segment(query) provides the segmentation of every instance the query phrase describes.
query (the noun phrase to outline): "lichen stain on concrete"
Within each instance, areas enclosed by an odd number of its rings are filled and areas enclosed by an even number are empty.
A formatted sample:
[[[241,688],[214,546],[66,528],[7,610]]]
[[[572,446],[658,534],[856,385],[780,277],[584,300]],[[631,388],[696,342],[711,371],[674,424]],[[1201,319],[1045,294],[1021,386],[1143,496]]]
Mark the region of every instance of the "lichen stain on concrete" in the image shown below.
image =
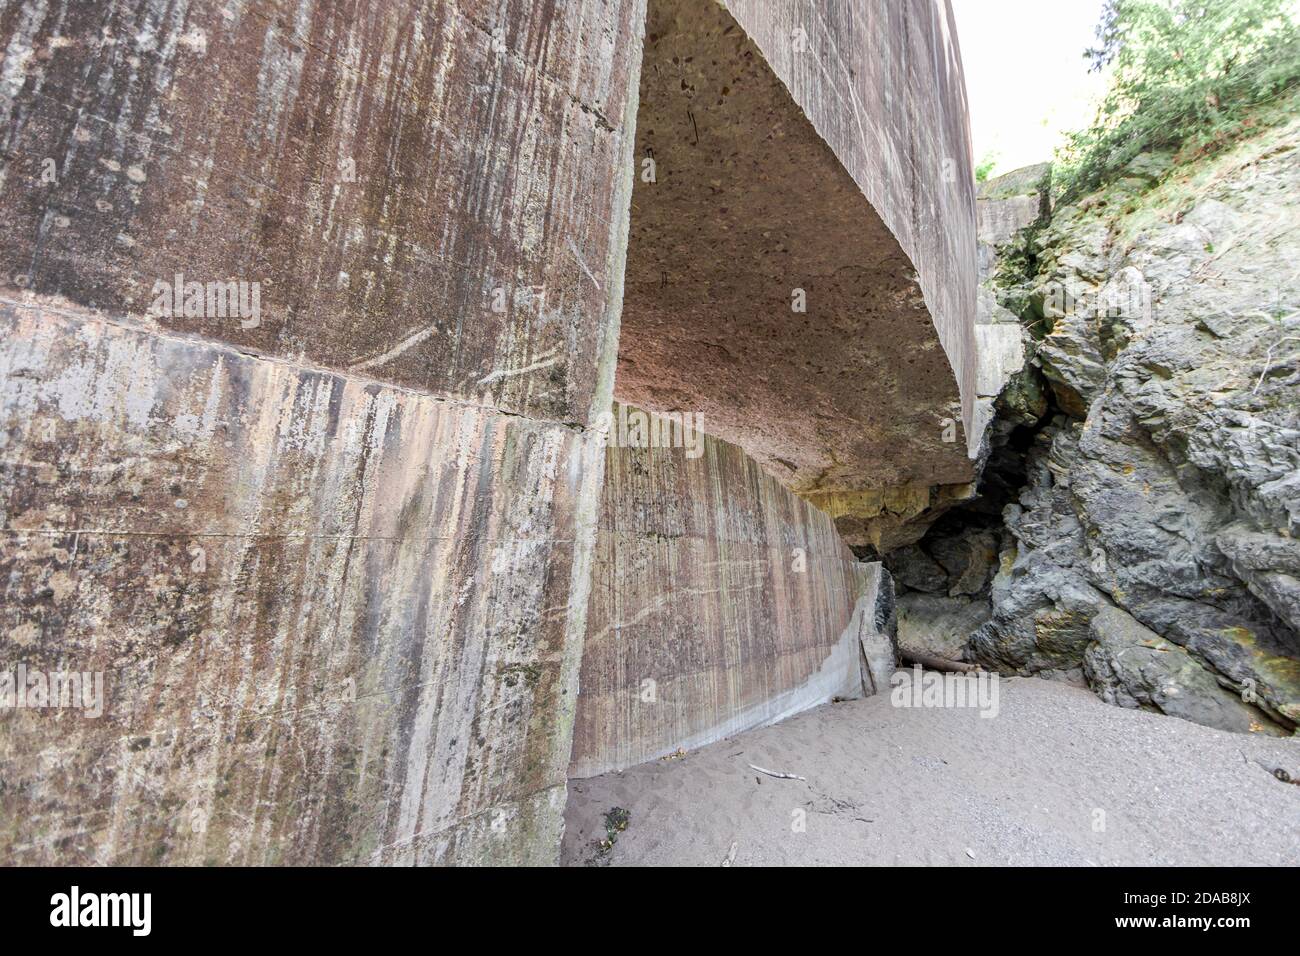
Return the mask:
[[[606,476],[593,573],[571,772],[577,778],[620,769],[760,725],[834,698],[861,696],[864,691],[859,665],[859,634],[849,626],[860,598],[877,588],[879,568],[858,562],[839,538],[831,519],[787,490],[738,447],[706,436],[703,455],[691,460],[676,448],[609,447],[606,451]]]
[[[102,721],[38,712],[15,713],[0,738],[7,861],[146,862],[155,851],[170,862],[390,862],[472,858],[482,854],[545,860],[550,850],[517,834],[505,850],[467,820],[480,813],[541,814],[538,795],[563,783],[569,743],[549,718],[574,641],[563,620],[547,616],[574,545],[574,497],[565,477],[589,441],[577,432],[255,359],[36,308],[7,306],[0,313],[6,340],[29,343],[2,376],[5,593],[0,612],[0,656],[54,669],[67,659],[106,673],[110,705]],[[156,373],[153,403],[140,412],[137,393],[119,387],[123,354]],[[84,396],[67,415],[57,387],[75,380]],[[202,833],[192,829],[183,808],[206,816]],[[501,676],[522,667],[536,678],[518,683]],[[58,725],[59,750],[41,744]],[[211,441],[195,422],[211,422]]]
[[[0,196],[10,227],[0,239],[0,261],[22,265],[22,287],[145,321],[154,283],[179,273],[197,281],[236,279],[261,282],[263,321],[254,328],[211,317],[162,317],[157,323],[267,354],[341,369],[367,361],[424,330],[436,330],[366,371],[372,377],[433,392],[482,399],[513,412],[581,423],[597,380],[593,354],[572,345],[598,337],[605,294],[569,250],[577,246],[585,263],[606,263],[606,245],[624,211],[613,207],[612,171],[624,152],[621,126],[590,122],[591,114],[620,117],[639,52],[640,2],[583,5],[552,15],[512,8],[499,41],[485,27],[486,8],[478,3],[336,5],[305,0],[177,9],[167,2],[18,4],[1,19],[8,154]],[[53,229],[55,215],[73,218],[75,230]],[[43,181],[46,158],[54,159],[58,177]],[[523,373],[481,380],[503,369],[528,369]],[[558,361],[529,368],[547,353]]]

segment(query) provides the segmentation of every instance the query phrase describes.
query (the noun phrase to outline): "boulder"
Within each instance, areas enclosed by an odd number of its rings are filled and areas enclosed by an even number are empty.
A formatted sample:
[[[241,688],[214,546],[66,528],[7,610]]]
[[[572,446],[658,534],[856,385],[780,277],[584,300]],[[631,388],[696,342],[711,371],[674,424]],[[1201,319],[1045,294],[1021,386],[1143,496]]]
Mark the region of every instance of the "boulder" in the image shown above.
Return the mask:
[[[1221,686],[1212,673],[1184,649],[1162,638],[1119,608],[1106,607],[1094,616],[1089,627],[1093,641],[1084,653],[1083,668],[1090,687],[1106,702],[1129,708],[1155,711],[1225,731],[1281,734],[1274,723],[1239,695]]]
[[[899,622],[896,610],[894,583],[889,571],[877,562],[865,566],[871,584],[867,593],[862,600],[863,611],[859,634],[863,690],[869,695],[882,692],[890,686],[890,680],[900,661],[899,650]]]
[[[989,620],[990,608],[988,600],[961,596],[956,597],[912,592],[898,596],[898,642],[902,649],[916,651],[951,660],[962,660],[969,637]]]

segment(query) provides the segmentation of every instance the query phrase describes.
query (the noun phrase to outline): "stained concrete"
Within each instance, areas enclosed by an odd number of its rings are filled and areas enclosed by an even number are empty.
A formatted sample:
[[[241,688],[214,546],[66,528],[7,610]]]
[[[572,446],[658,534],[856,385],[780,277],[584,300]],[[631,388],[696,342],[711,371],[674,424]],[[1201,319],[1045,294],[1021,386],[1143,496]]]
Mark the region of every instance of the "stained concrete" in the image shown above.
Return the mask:
[[[605,309],[626,200],[614,186],[625,166],[626,107],[634,102],[644,4],[635,0],[564,5],[468,0],[438,3],[287,0],[204,0],[178,6],[168,0],[25,0],[0,12],[5,78],[0,98],[5,164],[0,183],[0,269],[6,284],[256,351],[432,392],[461,396],[535,417],[582,423],[588,418],[612,328]],[[149,316],[156,281],[172,282],[178,272],[190,281],[243,280],[261,283],[261,322],[256,326],[209,316]]]
[[[877,564],[859,563],[840,539],[830,518],[787,490],[739,447],[705,436],[698,458],[674,447],[608,447],[570,775],[583,778],[701,746],[738,732],[773,722],[835,698],[853,698],[876,692],[882,683],[880,657],[894,658],[886,620],[877,621],[877,611],[892,606],[892,583]]]
[[[68,311],[6,306],[0,314],[6,349],[0,395],[7,438],[0,450],[3,592],[0,641],[6,663],[104,672],[106,707],[98,720],[70,711],[14,711],[0,723],[0,859],[10,863],[383,863],[551,860],[568,756],[573,687],[581,644],[581,614],[565,614],[565,594],[585,594],[586,567],[576,567],[584,482],[598,473],[599,444],[579,433],[342,376],[253,359],[229,348],[139,333]]]
[[[0,861],[11,863],[553,863],[557,853],[603,456],[587,425],[609,405],[622,278],[643,5],[635,0],[596,4],[321,2],[315,0],[26,2],[0,10],[2,161],[0,168],[0,510],[5,576],[0,598],[0,663],[105,672],[105,715],[20,709],[0,715]],[[207,306],[160,315],[156,292],[178,281],[257,283],[258,315],[221,314]]]
[[[740,445],[788,487],[836,515],[849,542],[886,549],[896,544],[895,517],[881,503],[904,496],[922,499],[921,513],[949,497],[966,497],[974,475],[968,414],[976,395],[974,322],[974,207],[959,64],[942,8],[925,2],[902,5],[715,4],[681,0],[651,0],[637,124],[637,164],[616,393],[621,400],[660,411],[693,410],[703,414],[713,434]]]
[[[104,672],[107,701],[100,719],[58,709],[0,714],[0,861],[16,863],[554,863],[590,612],[594,669],[638,594],[655,608],[653,568],[675,569],[696,593],[642,643],[686,716],[626,729],[626,740],[578,735],[603,766],[785,711],[821,672],[844,676],[863,579],[828,520],[735,449],[713,462],[728,494],[705,505],[703,474],[647,505],[669,528],[701,508],[696,537],[636,533],[637,510],[597,518],[625,475],[603,490],[602,415],[612,400],[629,227],[645,2],[214,0],[23,0],[0,9],[0,326],[0,664]],[[750,54],[734,95],[771,120],[731,140],[751,161],[725,175],[756,177],[798,238],[817,335],[782,334],[781,349],[750,353],[750,383],[783,363],[799,367],[768,395],[813,414],[787,416],[738,392],[711,408],[724,429],[734,407],[775,417],[793,447],[813,421],[851,463],[906,461],[905,474],[871,476],[826,460],[859,496],[911,501],[957,489],[972,396],[964,243],[972,243],[959,68],[946,11],[933,4],[805,4],[730,4],[739,28],[724,42]],[[736,320],[736,292],[710,272],[694,294],[716,306],[691,313],[701,324]],[[827,377],[851,373],[894,404],[866,413]],[[230,314],[207,299],[216,282],[257,297],[256,314]],[[921,374],[896,389],[887,341],[899,335]],[[797,61],[779,41],[804,27],[815,55]],[[681,193],[702,231],[708,205],[697,182]],[[782,569],[801,539],[810,568],[798,581]],[[623,706],[588,681],[592,712]],[[717,363],[698,367],[700,378],[743,384]],[[793,164],[753,130],[785,134]],[[941,448],[940,410],[956,421],[958,437]],[[160,291],[178,283],[180,309],[161,308]],[[797,206],[830,216],[818,232]]]
[[[910,259],[959,389],[963,421],[969,435],[974,406],[975,347],[971,333],[975,294],[975,214],[968,109],[954,18],[947,0],[907,0],[885,3],[832,0],[810,3],[793,0],[726,0],[726,6],[750,37]]]

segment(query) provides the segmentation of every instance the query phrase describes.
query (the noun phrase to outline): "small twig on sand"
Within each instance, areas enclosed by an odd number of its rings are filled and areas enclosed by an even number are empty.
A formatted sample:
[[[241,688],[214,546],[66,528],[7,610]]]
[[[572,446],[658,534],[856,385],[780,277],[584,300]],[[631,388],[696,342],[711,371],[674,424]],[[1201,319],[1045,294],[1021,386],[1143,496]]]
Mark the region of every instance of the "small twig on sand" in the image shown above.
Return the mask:
[[[720,865],[723,867],[730,867],[733,865],[737,850],[738,845],[736,841],[733,841],[726,856]]]
[[[806,777],[793,774],[773,771],[762,768],[749,763],[750,768],[763,774],[776,778],[806,781]]]

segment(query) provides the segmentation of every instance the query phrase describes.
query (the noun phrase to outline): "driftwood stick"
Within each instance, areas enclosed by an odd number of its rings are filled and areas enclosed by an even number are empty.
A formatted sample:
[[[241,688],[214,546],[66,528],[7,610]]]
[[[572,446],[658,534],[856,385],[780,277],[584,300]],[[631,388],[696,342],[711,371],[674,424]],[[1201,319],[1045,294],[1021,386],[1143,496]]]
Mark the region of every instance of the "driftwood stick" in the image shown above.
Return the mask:
[[[768,770],[749,763],[750,767],[756,771],[775,778],[806,781],[806,777],[793,774]]]
[[[911,664],[916,664],[933,670],[960,673],[972,673],[980,670],[978,665],[955,661],[900,647],[900,654],[904,662]]]

